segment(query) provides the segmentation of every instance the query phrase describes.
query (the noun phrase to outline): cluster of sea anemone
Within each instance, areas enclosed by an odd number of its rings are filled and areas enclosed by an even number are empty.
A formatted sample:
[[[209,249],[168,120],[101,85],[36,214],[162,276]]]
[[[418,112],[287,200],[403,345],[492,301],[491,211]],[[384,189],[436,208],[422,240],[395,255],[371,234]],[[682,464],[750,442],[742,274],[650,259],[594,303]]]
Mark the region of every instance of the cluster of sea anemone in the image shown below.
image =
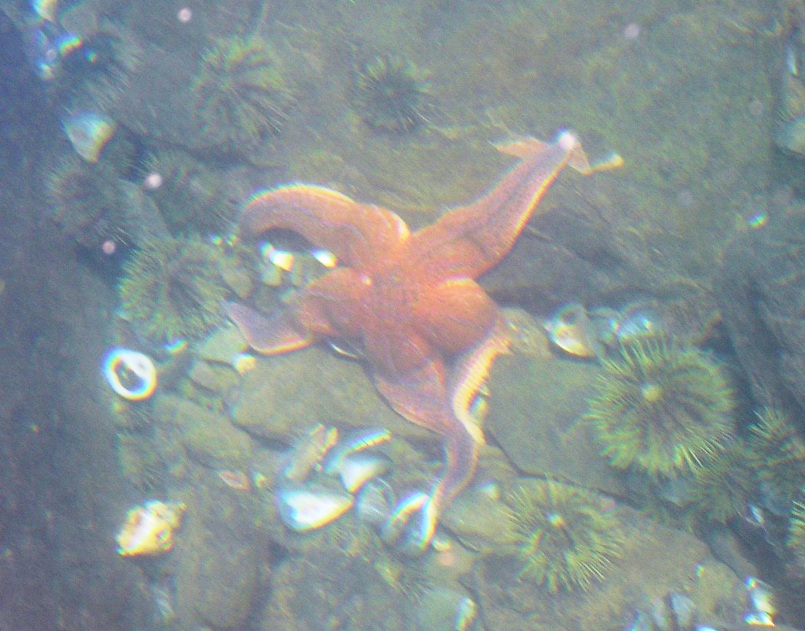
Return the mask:
[[[625,342],[615,358],[603,360],[603,373],[595,385],[595,392],[588,402],[587,419],[603,448],[603,453],[614,467],[622,469],[634,468],[655,476],[673,477],[698,470],[703,463],[715,457],[723,448],[732,431],[733,392],[724,371],[708,354],[693,347],[676,345],[661,335],[644,335]]]
[[[517,556],[521,565],[520,578],[531,580],[552,592],[563,591],[586,590],[596,582],[603,579],[615,559],[620,556],[624,537],[621,521],[617,513],[604,508],[604,499],[591,491],[552,480],[534,480],[517,488],[510,496],[510,501]]]
[[[222,305],[227,290],[221,276],[222,256],[216,247],[200,240],[179,238],[155,240],[138,249],[124,267],[120,288],[121,303],[126,315],[145,335],[158,342],[171,341],[180,338],[199,338],[222,319]]]
[[[426,107],[430,85],[427,80],[427,72],[419,68],[411,61],[392,55],[378,55],[367,62],[357,76],[355,96],[355,105],[360,112],[365,123],[374,130],[401,133],[405,133],[411,131],[425,121],[424,111]]]
[[[201,125],[200,131],[203,143],[227,151],[235,152],[255,147],[263,138],[279,133],[295,100],[293,91],[285,77],[279,56],[260,38],[231,37],[217,41],[204,55],[193,81],[192,90],[194,100],[193,109]]]

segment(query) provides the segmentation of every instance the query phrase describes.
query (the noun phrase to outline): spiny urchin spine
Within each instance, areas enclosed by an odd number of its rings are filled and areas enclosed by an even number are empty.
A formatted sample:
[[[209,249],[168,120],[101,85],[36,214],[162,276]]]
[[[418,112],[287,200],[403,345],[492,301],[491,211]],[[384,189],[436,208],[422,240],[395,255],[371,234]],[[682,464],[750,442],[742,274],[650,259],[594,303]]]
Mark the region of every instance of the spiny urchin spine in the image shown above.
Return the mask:
[[[589,399],[586,417],[604,448],[603,453],[614,467],[624,469],[634,466],[652,475],[674,476],[695,471],[719,453],[732,430],[731,412],[734,404],[731,387],[721,367],[702,351],[691,347],[675,347],[663,336],[642,336],[622,345],[618,358],[604,360],[604,371],[597,383],[594,395]]]
[[[620,519],[615,512],[603,510],[603,499],[590,491],[551,480],[543,480],[519,488],[511,494],[512,515],[518,559],[522,565],[519,575],[520,579],[529,579],[552,592],[580,590],[585,591],[596,582],[604,579],[606,573],[622,552],[624,535]]]

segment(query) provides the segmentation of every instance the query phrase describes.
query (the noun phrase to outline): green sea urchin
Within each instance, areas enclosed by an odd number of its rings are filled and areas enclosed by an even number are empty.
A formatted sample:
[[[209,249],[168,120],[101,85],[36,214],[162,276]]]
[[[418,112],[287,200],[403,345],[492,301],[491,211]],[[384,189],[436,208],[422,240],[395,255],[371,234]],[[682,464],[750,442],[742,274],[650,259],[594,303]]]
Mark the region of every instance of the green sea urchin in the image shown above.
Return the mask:
[[[48,198],[52,206],[52,217],[64,232],[82,246],[92,249],[98,247],[107,239],[125,241],[130,228],[129,219],[125,213],[127,198],[115,171],[105,162],[90,164],[72,155],[49,174],[46,185]]]
[[[616,513],[604,511],[602,498],[587,490],[551,480],[542,480],[523,485],[511,494],[512,516],[518,558],[523,565],[519,577],[535,580],[538,585],[552,592],[561,591],[586,590],[595,582],[604,578],[605,573],[621,553],[624,536],[620,519]]]
[[[158,174],[161,179],[161,185],[146,189],[146,194],[154,200],[173,236],[198,234],[204,236],[220,233],[227,230],[236,213],[236,206],[224,190],[224,183],[219,175],[191,156],[178,150],[166,150],[150,156],[146,161],[145,168],[148,173]]]
[[[771,408],[765,408],[757,413],[757,422],[749,427],[752,435],[748,443],[751,464],[755,470],[766,500],[787,510],[805,483],[805,440],[788,416],[779,410]]]
[[[202,143],[229,151],[240,151],[258,146],[264,137],[278,134],[288,117],[288,111],[294,101],[293,93],[285,78],[279,58],[267,44],[258,38],[244,39],[239,36],[220,40],[204,54],[192,86],[194,98],[194,114],[200,119]]]
[[[426,106],[430,83],[426,80],[428,73],[418,68],[413,62],[391,55],[378,55],[369,61],[358,74],[356,83],[355,104],[366,124],[374,130],[401,133],[409,132],[426,120],[423,111]]]
[[[603,360],[604,371],[596,385],[596,392],[588,402],[587,419],[604,448],[603,453],[614,467],[625,469],[633,466],[652,475],[675,476],[680,473],[696,471],[704,462],[717,454],[732,431],[731,413],[733,406],[732,392],[724,372],[707,354],[692,347],[676,347],[662,336],[641,336],[622,345],[619,358]]]
[[[124,274],[119,287],[123,309],[132,322],[154,341],[163,342],[183,337],[198,338],[221,320],[221,304],[226,296],[226,289],[221,277],[221,256],[214,246],[195,239],[164,239],[151,242],[140,248],[124,266]]]
[[[756,482],[751,468],[746,465],[750,459],[748,450],[741,439],[735,439],[713,459],[708,461],[696,471],[690,485],[687,497],[696,516],[702,520],[726,523],[729,519],[742,515],[756,488]]]
[[[796,560],[800,574],[805,575],[805,501],[794,501],[790,515],[788,537],[786,543],[787,547],[793,554]]]

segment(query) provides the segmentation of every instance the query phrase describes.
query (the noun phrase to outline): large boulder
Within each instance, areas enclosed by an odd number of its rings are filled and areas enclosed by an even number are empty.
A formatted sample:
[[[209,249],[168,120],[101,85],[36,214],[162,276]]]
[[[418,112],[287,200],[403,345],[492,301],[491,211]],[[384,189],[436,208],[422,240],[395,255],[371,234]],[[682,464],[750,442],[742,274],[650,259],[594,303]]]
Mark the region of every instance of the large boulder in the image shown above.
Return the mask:
[[[735,351],[747,375],[755,400],[762,405],[785,408],[801,416],[805,410],[805,298],[805,215],[800,212],[773,220],[765,228],[745,233],[728,247],[715,281],[716,296]]]

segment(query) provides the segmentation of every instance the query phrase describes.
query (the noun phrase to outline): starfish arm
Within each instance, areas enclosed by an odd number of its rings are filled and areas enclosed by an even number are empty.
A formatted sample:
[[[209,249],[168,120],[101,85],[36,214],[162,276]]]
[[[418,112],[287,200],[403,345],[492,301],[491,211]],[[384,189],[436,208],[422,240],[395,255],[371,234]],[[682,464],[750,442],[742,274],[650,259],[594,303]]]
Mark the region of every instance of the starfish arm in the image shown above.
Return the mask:
[[[494,326],[485,338],[456,359],[448,381],[448,390],[454,414],[462,423],[470,434],[481,444],[485,442],[481,425],[482,419],[473,415],[471,409],[476,398],[488,379],[489,373],[496,357],[509,351],[511,341],[507,324],[498,311]]]
[[[361,268],[372,264],[377,254],[390,251],[407,238],[409,234],[406,224],[392,211],[377,206],[361,204],[338,192],[322,187],[307,185],[289,185],[263,192],[255,196],[246,207],[239,220],[239,226],[242,234],[247,237],[254,237],[273,228],[289,229],[299,233],[315,245],[332,251],[341,262],[347,266]]]
[[[406,378],[392,381],[375,374],[375,385],[395,411],[411,422],[436,432],[444,437],[445,465],[443,476],[435,483],[428,502],[423,506],[422,521],[415,536],[420,549],[424,550],[434,535],[438,519],[454,497],[464,489],[474,475],[477,466],[479,443],[462,422],[453,414],[445,385],[445,368],[441,360],[434,360],[426,366],[411,372]]]
[[[437,266],[444,277],[465,276],[476,278],[495,266],[511,249],[526,223],[530,220],[542,197],[564,167],[570,163],[582,170],[586,161],[579,140],[569,132],[562,132],[554,143],[546,143],[533,138],[525,138],[500,149],[505,152],[515,155],[521,159],[493,189],[475,203],[448,212],[436,223],[421,230],[414,235],[416,256],[425,265]]]
[[[284,309],[268,316],[264,316],[255,310],[238,303],[228,303],[226,307],[227,315],[237,326],[251,348],[263,354],[271,355],[289,352],[303,348],[309,345],[314,341],[312,336],[305,331],[301,331]]]
[[[366,288],[358,273],[349,268],[338,268],[319,278],[302,291],[288,307],[266,316],[244,305],[233,303],[226,304],[227,315],[238,327],[251,347],[258,352],[269,355],[286,353],[298,350],[324,338],[355,338],[361,335],[361,321],[366,317],[362,310]]]
[[[355,339],[361,337],[367,320],[371,317],[366,312],[366,297],[369,287],[364,278],[357,271],[347,267],[338,267],[313,282],[300,292],[297,299],[291,305],[295,317],[307,331],[311,332],[316,339],[331,338]]]

